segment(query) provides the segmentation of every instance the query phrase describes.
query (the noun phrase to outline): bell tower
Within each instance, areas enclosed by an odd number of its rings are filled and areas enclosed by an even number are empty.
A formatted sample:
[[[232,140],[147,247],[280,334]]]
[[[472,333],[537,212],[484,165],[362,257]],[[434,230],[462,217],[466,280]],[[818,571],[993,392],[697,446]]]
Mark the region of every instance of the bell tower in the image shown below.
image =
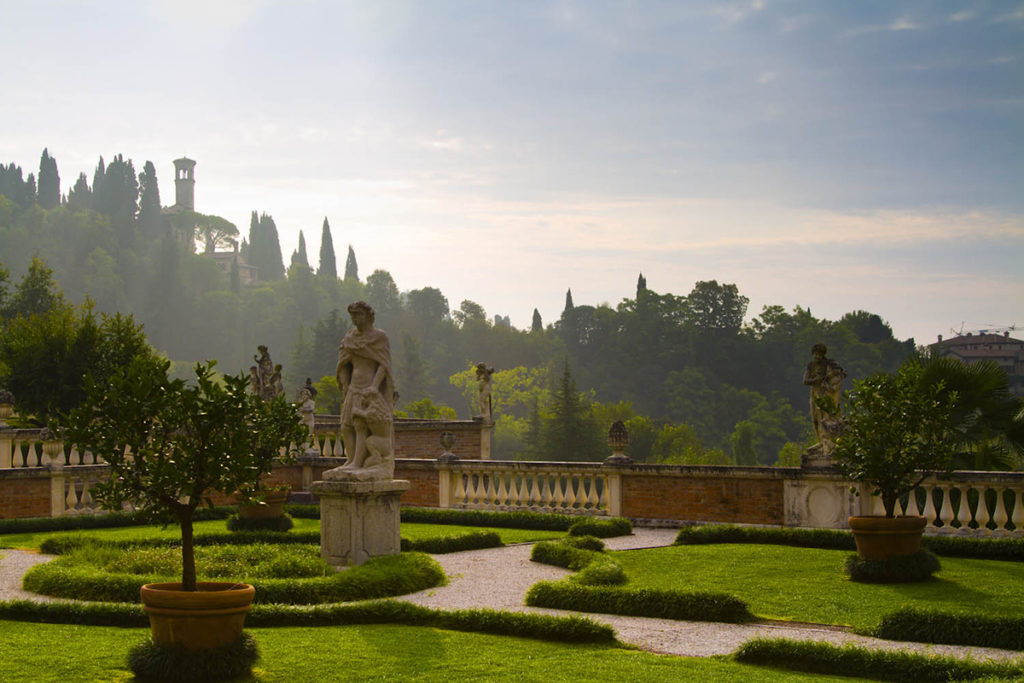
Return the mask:
[[[195,161],[184,157],[174,161],[175,171],[176,207],[184,210],[195,211],[194,196],[194,190],[195,182],[194,175]]]

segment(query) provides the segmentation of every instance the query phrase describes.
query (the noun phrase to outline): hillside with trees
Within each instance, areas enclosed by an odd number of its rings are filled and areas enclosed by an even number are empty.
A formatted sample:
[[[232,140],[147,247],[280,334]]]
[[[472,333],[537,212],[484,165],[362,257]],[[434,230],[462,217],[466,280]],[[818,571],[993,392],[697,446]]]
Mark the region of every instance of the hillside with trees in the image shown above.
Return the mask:
[[[569,291],[561,317],[545,325],[535,308],[529,330],[515,329],[505,315],[489,315],[479,303],[466,299],[454,307],[436,287],[403,290],[381,263],[362,280],[351,245],[340,277],[329,221],[324,217],[317,268],[311,267],[304,236],[285,267],[276,223],[265,207],[253,210],[247,235],[221,217],[162,213],[158,178],[152,161],[138,174],[131,159],[99,160],[91,183],[84,173],[62,194],[57,160],[44,149],[36,176],[12,163],[0,169],[0,311],[5,329],[13,319],[53,307],[44,302],[28,303],[48,292],[100,314],[132,314],[154,347],[181,366],[214,358],[225,373],[247,369],[258,344],[266,344],[283,367],[289,394],[310,376],[320,387],[320,410],[336,409],[337,389],[331,386],[338,343],[350,325],[345,306],[356,299],[368,300],[391,340],[400,410],[411,416],[472,415],[476,392],[472,364],[483,361],[494,368],[495,457],[592,460],[607,456],[604,437],[612,420],[623,419],[631,431],[631,457],[646,462],[768,464],[795,462],[809,438],[807,391],[800,381],[813,343],[824,342],[852,379],[895,368],[915,349],[913,340],[897,340],[880,316],[855,310],[834,321],[815,318],[808,309],[769,306],[749,317],[748,300],[733,284],[702,280],[686,294],[658,293],[640,275],[635,291],[615,305],[575,303]],[[236,246],[246,262],[258,268],[258,282],[242,285],[236,263],[228,273],[210,255]]]

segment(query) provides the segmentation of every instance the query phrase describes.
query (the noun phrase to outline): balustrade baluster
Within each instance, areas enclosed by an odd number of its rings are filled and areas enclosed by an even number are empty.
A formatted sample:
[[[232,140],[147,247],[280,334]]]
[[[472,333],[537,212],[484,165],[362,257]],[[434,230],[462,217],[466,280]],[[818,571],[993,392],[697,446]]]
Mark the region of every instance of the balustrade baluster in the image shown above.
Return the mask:
[[[1001,488],[995,488],[996,498],[996,505],[995,510],[992,516],[992,521],[995,526],[993,532],[997,534],[1003,534],[1006,530],[1006,524],[1009,520],[1005,503],[1005,490]]]
[[[77,493],[75,480],[71,477],[66,478],[67,493],[65,499],[65,514],[73,513],[76,509],[79,501]]]
[[[547,508],[553,496],[553,492],[550,485],[550,476],[548,472],[542,472],[538,475],[539,493],[539,503],[541,507]]]
[[[495,500],[496,505],[501,506],[505,505],[508,499],[508,492],[506,486],[506,477],[505,473],[498,473],[497,476],[498,480],[496,489]]]
[[[589,479],[590,485],[588,497],[587,501],[589,509],[594,510],[598,509],[600,501],[597,491],[599,478],[592,475]]]
[[[935,525],[936,512],[933,493],[934,485],[927,485],[922,487],[925,492],[925,506],[922,514],[926,520],[926,529],[932,530],[936,528]]]
[[[555,473],[553,480],[555,486],[553,503],[555,508],[560,510],[564,508],[565,496],[563,486],[563,476],[559,473]]]
[[[465,502],[466,492],[466,487],[464,479],[467,475],[461,472],[457,471],[455,473],[456,483],[453,502],[456,506],[461,505]]]
[[[1024,489],[1014,492],[1014,508],[1011,520],[1015,528],[1015,533],[1020,534],[1024,528]]]
[[[993,516],[989,509],[987,498],[988,488],[983,485],[974,488],[978,493],[978,501],[974,516],[977,526],[977,533],[989,534],[991,531],[988,526]]]
[[[954,519],[954,514],[951,502],[951,494],[952,486],[948,486],[940,489],[943,495],[943,502],[940,510],[939,517],[942,524],[942,531],[947,532],[952,531],[951,523]]]
[[[93,511],[94,506],[91,494],[91,482],[86,478],[83,482],[83,491],[79,503],[81,512],[89,512]]]
[[[575,508],[577,499],[577,490],[578,480],[570,474],[566,478],[566,492],[565,507],[571,510]]]
[[[525,493],[524,489],[525,483],[525,478],[514,472],[510,474],[510,491],[511,503],[518,508],[524,505]]]
[[[883,500],[880,496],[871,496],[871,503],[872,515],[885,515],[886,513]]]
[[[960,524],[960,531],[966,532],[970,529],[969,524],[972,518],[968,499],[968,494],[969,486],[958,486],[957,488],[961,493],[959,506],[957,514],[957,520]]]

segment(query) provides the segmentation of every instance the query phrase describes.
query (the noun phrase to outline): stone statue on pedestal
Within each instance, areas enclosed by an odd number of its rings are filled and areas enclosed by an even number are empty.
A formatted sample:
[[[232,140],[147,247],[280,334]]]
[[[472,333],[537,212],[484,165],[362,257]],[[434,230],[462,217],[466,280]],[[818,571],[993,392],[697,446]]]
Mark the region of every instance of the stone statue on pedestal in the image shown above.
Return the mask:
[[[265,400],[270,400],[284,393],[281,375],[281,364],[275,365],[271,359],[266,345],[258,345],[259,355],[254,355],[254,359],[258,365],[250,366],[250,383],[253,393]]]
[[[812,347],[812,360],[806,367],[802,383],[810,387],[810,407],[813,426],[818,442],[809,449],[809,454],[819,457],[829,457],[833,451],[835,439],[842,430],[842,421],[840,411],[840,403],[843,379],[847,376],[844,370],[836,361],[826,357],[827,347],[819,342]]]
[[[330,481],[367,481],[393,478],[394,471],[393,417],[394,389],[389,341],[386,334],[373,326],[375,315],[373,309],[366,302],[358,301],[347,307],[355,329],[349,331],[340,344],[336,378],[342,397],[341,430],[347,459],[345,465],[324,472],[324,479]]]
[[[486,364],[481,362],[476,365],[476,377],[478,384],[478,412],[477,417],[489,422],[492,418],[491,389],[491,378],[494,372],[494,368],[488,368]]]

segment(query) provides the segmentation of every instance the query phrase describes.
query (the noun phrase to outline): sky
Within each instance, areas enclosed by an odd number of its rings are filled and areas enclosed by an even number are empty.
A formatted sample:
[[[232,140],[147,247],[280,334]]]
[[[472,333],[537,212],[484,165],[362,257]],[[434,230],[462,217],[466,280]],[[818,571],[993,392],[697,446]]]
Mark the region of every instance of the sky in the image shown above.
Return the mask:
[[[437,286],[455,309],[468,298],[526,328],[536,307],[546,324],[557,320],[570,288],[575,304],[615,304],[634,295],[638,273],[656,292],[686,295],[699,279],[733,283],[750,299],[748,319],[767,305],[808,308],[819,318],[837,319],[850,310],[869,310],[889,322],[898,338],[928,343],[957,331],[1018,327],[1011,335],[1024,339],[1024,2],[621,1],[512,1],[164,0],[106,1],[0,0],[0,63],[5,64],[0,112],[0,160],[35,172],[44,146],[57,159],[63,190],[115,154],[156,165],[163,205],[174,204],[174,158],[196,159],[195,210],[226,217],[246,235],[252,210],[269,213],[278,225],[286,263],[302,231],[315,268],[323,219],[329,219],[339,265],[352,245],[363,279],[377,268],[389,271],[402,291]]]

